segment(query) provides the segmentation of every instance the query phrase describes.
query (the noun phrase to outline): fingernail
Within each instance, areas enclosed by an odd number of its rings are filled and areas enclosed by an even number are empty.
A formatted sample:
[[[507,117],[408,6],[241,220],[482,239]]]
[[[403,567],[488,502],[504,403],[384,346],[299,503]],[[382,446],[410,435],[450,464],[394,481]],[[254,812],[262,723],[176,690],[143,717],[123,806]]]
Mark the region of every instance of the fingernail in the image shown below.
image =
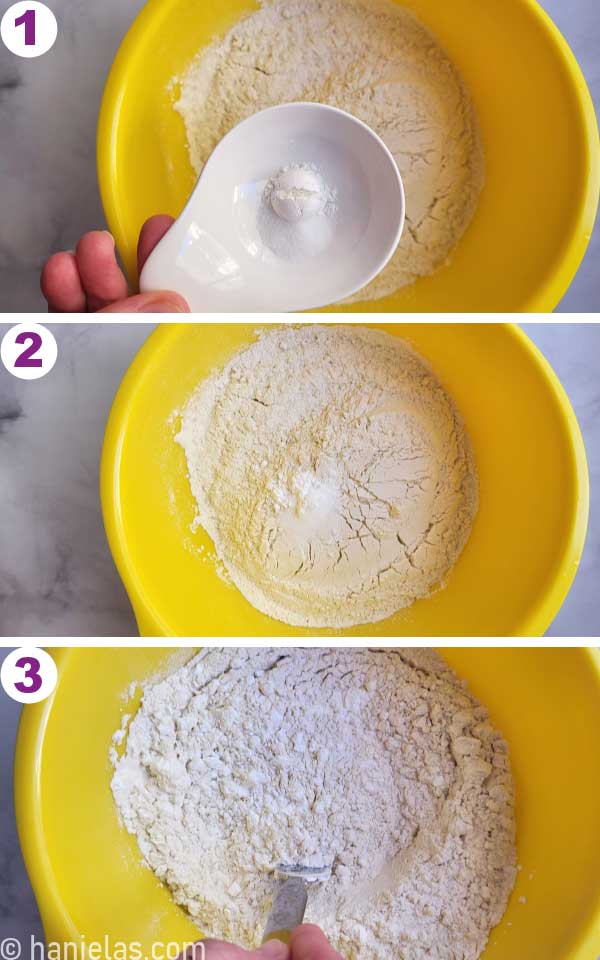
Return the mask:
[[[146,313],[182,313],[186,312],[179,303],[167,300],[154,300],[145,304],[139,312]]]
[[[102,233],[110,238],[111,241],[114,247],[115,242],[114,238],[111,232],[107,230],[103,230]]]
[[[269,960],[287,960],[289,953],[289,949],[287,945],[278,939],[270,939],[259,948],[258,953],[269,958]]]

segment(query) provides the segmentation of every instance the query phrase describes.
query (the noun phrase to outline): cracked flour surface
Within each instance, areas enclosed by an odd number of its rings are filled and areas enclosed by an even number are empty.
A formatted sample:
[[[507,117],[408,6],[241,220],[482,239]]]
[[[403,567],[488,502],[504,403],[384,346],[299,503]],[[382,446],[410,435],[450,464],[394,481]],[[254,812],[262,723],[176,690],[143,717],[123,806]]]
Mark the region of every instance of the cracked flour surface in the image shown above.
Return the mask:
[[[288,624],[312,627],[343,627],[381,620],[441,587],[468,538],[477,508],[477,478],[471,447],[456,406],[426,363],[401,339],[371,328],[335,324],[274,328],[231,359],[224,369],[202,382],[184,409],[177,440],[185,449],[192,492],[197,503],[197,521],[206,529],[232,581],[257,609]]]
[[[308,101],[329,104],[353,114],[375,130],[393,154],[403,179],[407,204],[404,234],[393,257],[378,277],[347,301],[370,300],[386,296],[445,265],[473,216],[484,181],[483,148],[472,101],[459,74],[433,35],[405,7],[387,0],[268,0],[201,51],[181,79],[176,107],[184,118],[191,162],[198,175],[215,146],[234,125],[259,110],[285,102]],[[310,162],[312,157],[298,156],[298,162]]]
[[[258,946],[273,894],[273,869],[279,861],[332,866],[331,880],[310,891],[307,919],[320,924],[347,960],[476,960],[484,948],[490,931],[503,915],[516,875],[514,796],[507,746],[485,711],[435,651],[414,649],[209,649],[200,653],[166,679],[146,685],[141,706],[130,725],[124,755],[117,760],[112,789],[122,820],[137,840],[145,860],[207,935],[229,939],[249,947]]]

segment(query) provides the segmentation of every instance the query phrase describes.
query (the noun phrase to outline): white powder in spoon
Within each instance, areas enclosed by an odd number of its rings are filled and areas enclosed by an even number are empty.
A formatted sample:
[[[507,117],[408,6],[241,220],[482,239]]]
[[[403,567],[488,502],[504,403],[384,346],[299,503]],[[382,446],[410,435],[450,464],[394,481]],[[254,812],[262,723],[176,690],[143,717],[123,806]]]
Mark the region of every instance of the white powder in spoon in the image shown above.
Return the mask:
[[[247,947],[258,946],[273,893],[273,870],[279,861],[332,866],[331,880],[311,890],[306,919],[320,924],[347,960],[477,960],[494,925],[500,921],[516,876],[514,801],[507,747],[483,708],[433,650],[287,649],[210,649],[203,651],[163,681],[146,686],[141,706],[129,727],[125,753],[117,763],[111,789],[127,829],[136,836],[143,857],[208,936],[228,938]]]
[[[324,254],[333,239],[336,212],[335,193],[327,185],[314,165],[306,164],[295,164],[284,168],[268,181],[264,190],[257,220],[258,231],[265,246],[277,256],[292,262],[301,262]]]
[[[342,627],[381,620],[442,586],[469,535],[477,507],[477,477],[470,444],[455,405],[425,362],[401,339],[371,328],[335,324],[272,328],[199,386],[183,411],[177,440],[186,452],[191,488],[198,507],[197,522],[206,529],[231,579],[255,608],[288,624],[312,627]]]
[[[394,255],[380,275],[348,302],[383,297],[444,265],[472,219],[484,180],[483,150],[471,98],[453,64],[430,32],[406,9],[387,0],[265,0],[260,9],[241,19],[233,28],[202,50],[180,80],[176,107],[185,122],[191,162],[198,175],[218,142],[237,123],[261,109],[292,101],[322,102],[343,109],[365,122],[383,139],[396,161],[404,181],[407,208],[404,234]]]

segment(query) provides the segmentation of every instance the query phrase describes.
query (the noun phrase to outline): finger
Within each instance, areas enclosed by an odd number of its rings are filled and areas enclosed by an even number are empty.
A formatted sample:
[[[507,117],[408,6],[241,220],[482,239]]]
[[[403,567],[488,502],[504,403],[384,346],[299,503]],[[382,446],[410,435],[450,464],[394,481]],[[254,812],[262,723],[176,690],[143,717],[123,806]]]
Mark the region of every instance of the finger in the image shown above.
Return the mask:
[[[332,947],[324,933],[318,926],[311,924],[302,924],[294,929],[291,934],[291,950],[292,960],[342,960],[341,955]]]
[[[283,960],[289,960],[290,954],[290,949],[288,945],[277,939],[273,938],[264,943],[253,955],[257,960]]]
[[[69,252],[61,252],[51,256],[43,267],[40,284],[42,292],[48,303],[49,309],[56,312],[83,312],[86,308],[86,301],[77,266],[75,255]]]
[[[224,941],[208,939],[195,944],[193,948],[184,955],[185,960],[248,960],[249,952],[242,948]]]
[[[167,232],[174,222],[174,218],[167,215],[157,215],[148,219],[142,227],[139,238],[137,251],[138,275],[140,274],[148,257],[158,243]]]
[[[126,298],[128,290],[124,276],[116,261],[114,241],[111,235],[105,231],[92,231],[83,235],[76,248],[77,267],[87,299],[88,309],[97,311],[113,302]]]
[[[153,291],[114,302],[99,311],[101,313],[140,313],[144,314],[161,313],[189,313],[190,309],[185,299],[172,291]]]
[[[227,942],[208,939],[196,944],[186,952],[180,960],[289,960],[289,947],[278,939],[270,940],[255,951],[250,951]]]

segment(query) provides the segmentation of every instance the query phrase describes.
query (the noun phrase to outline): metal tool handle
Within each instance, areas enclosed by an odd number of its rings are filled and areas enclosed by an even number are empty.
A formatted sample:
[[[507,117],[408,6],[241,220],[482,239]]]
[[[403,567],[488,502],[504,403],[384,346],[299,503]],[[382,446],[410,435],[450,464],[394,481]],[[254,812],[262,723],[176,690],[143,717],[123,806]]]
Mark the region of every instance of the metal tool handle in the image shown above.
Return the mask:
[[[307,903],[307,883],[299,877],[291,877],[279,882],[276,889],[270,914],[267,921],[263,937],[263,943],[271,939],[278,939],[289,944],[290,933],[295,927],[302,923]]]

